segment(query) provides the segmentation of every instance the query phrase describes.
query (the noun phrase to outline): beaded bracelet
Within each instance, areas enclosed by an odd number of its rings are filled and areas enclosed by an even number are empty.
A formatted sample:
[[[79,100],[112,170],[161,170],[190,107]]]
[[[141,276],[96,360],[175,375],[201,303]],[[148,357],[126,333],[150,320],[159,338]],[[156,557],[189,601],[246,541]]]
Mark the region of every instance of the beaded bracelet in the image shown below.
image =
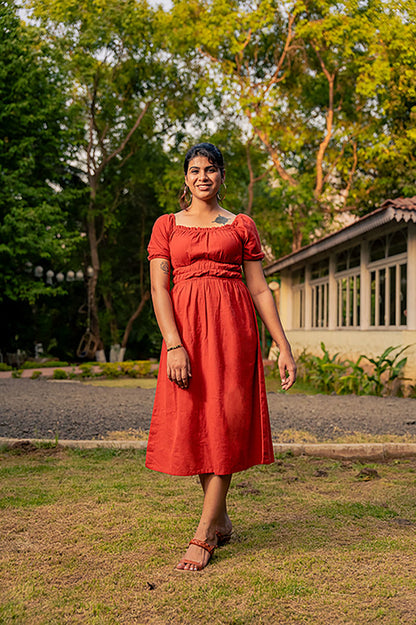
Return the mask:
[[[182,347],[184,346],[182,344],[178,344],[178,345],[167,348],[167,350],[168,352]]]

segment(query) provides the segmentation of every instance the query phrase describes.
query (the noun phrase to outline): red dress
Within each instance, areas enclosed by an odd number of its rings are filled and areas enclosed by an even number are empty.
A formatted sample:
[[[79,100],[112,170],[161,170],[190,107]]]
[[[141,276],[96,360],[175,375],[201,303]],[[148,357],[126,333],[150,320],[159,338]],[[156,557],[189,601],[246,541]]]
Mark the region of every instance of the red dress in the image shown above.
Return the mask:
[[[148,248],[149,259],[161,258],[170,260],[173,271],[172,303],[179,333],[190,358],[192,375],[188,389],[182,389],[167,379],[166,364],[166,346],[163,342],[156,393],[147,449],[146,466],[151,469],[174,475],[194,475],[203,473],[230,474],[257,464],[268,464],[274,461],[263,369],[255,311],[250,294],[242,279],[241,266],[244,260],[261,260],[263,256],[257,231],[253,220],[245,214],[237,215],[232,223],[217,227],[189,227],[175,224],[175,216],[166,214],[156,220]]]

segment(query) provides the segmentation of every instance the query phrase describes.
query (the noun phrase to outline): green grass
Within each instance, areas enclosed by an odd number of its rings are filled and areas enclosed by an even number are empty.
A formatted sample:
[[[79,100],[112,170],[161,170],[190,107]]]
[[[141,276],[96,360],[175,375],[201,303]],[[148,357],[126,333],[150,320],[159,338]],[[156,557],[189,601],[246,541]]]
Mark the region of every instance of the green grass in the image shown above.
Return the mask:
[[[309,383],[297,380],[294,386],[288,391],[281,391],[281,381],[279,377],[273,376],[266,376],[265,380],[267,392],[279,392],[293,394],[302,394],[315,395],[319,393],[315,386]]]
[[[187,574],[173,572],[197,523],[202,499],[197,478],[171,477],[144,469],[144,452],[100,449],[85,451],[51,447],[18,453],[4,449],[0,452],[0,580],[0,624],[59,625],[63,623],[164,625],[193,623],[230,625],[341,624],[381,623],[392,625],[416,622],[416,460],[366,465],[377,470],[379,478],[364,481],[358,477],[362,464],[286,456],[267,467],[256,467],[234,476],[229,497],[229,510],[236,532],[230,544],[216,551],[212,562],[203,573]]]

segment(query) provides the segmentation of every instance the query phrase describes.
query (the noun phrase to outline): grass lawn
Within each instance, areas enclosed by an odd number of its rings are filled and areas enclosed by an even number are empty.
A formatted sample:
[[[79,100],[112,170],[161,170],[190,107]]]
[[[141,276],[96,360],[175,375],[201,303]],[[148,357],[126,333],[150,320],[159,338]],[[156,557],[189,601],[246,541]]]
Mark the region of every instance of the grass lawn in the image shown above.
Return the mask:
[[[229,499],[229,511],[237,531],[231,543],[216,551],[212,563],[200,574],[173,572],[197,523],[202,496],[197,478],[170,477],[144,469],[144,452],[104,450],[80,451],[57,448],[0,451],[0,581],[0,623],[24,625],[51,624],[176,624],[277,625],[306,623],[319,625],[416,624],[416,459],[373,465],[287,456],[266,467],[256,467],[234,476]]]

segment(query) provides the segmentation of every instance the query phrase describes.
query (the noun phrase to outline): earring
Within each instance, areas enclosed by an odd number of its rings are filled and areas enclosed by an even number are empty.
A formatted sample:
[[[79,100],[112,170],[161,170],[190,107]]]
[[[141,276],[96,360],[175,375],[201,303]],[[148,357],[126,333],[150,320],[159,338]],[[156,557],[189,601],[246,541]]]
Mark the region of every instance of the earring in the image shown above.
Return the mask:
[[[223,182],[221,186],[225,187],[224,188],[223,194],[222,197],[218,191],[217,196],[217,198],[219,202],[222,202],[224,199],[225,198],[227,189],[226,186],[225,182]]]

